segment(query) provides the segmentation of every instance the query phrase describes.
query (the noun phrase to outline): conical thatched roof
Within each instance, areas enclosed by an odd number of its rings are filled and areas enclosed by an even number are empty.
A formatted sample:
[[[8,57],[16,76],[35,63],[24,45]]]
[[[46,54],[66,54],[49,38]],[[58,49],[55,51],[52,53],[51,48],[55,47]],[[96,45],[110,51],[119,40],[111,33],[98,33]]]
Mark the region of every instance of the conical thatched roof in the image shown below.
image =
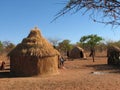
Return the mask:
[[[59,52],[53,48],[53,46],[49,43],[48,42],[43,36],[42,38],[42,36],[39,29],[36,27],[32,30],[31,31],[27,38],[24,38],[21,43],[16,46],[17,47],[13,49],[8,55],[9,56],[22,56],[20,55],[25,56],[32,56],[43,57],[47,57],[57,55],[59,54]]]
[[[108,47],[108,50],[119,52],[120,52],[120,48],[116,46],[112,45]]]
[[[107,51],[108,63],[110,65],[118,65],[119,67],[120,63],[120,48],[116,46],[112,45],[114,46],[109,46]]]
[[[107,54],[108,57],[115,54],[116,53],[120,53],[120,48],[114,45],[110,45],[109,47],[108,45]]]

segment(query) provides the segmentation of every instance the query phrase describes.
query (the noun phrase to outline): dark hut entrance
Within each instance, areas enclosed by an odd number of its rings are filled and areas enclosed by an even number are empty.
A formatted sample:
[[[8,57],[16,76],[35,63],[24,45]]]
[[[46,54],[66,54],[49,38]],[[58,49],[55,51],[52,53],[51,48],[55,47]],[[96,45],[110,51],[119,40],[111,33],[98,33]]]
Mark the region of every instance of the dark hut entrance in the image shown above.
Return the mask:
[[[84,52],[80,51],[80,58],[83,58],[83,53]]]

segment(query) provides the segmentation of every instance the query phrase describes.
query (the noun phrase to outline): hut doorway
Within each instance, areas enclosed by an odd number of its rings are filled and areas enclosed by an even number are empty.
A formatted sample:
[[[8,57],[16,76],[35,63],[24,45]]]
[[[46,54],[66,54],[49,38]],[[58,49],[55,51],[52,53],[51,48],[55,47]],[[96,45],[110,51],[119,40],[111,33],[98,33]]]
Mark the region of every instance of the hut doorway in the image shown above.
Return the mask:
[[[80,51],[80,58],[83,58],[83,53],[84,52]]]

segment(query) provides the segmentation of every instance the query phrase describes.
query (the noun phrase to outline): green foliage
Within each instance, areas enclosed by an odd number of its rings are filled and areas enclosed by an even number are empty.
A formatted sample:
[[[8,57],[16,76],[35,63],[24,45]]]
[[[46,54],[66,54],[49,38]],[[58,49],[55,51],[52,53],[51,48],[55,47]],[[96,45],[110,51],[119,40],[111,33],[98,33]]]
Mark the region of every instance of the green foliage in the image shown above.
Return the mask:
[[[3,47],[3,45],[1,41],[0,42],[0,53],[2,51]]]
[[[1,42],[0,40],[0,52],[3,53],[7,53],[12,50],[15,46],[14,44],[9,41],[5,41]]]
[[[103,40],[103,38],[96,35],[91,34],[91,35],[81,37],[80,42],[81,42],[83,46],[89,46],[90,48],[94,48],[99,42]]]
[[[100,37],[96,35],[91,34],[91,35],[81,37],[80,41],[83,45],[83,46],[88,48],[88,46],[91,52],[89,56],[92,56],[93,60],[94,63],[95,50],[95,45],[96,47],[98,43],[99,45],[99,42],[103,40],[102,37]]]
[[[10,51],[16,46],[12,43],[10,43],[6,46],[5,50],[6,48],[6,51]]]
[[[58,44],[59,49],[65,52],[71,50],[72,46],[70,43],[70,40],[64,40]]]
[[[83,47],[81,42],[76,42],[76,45],[80,47]]]

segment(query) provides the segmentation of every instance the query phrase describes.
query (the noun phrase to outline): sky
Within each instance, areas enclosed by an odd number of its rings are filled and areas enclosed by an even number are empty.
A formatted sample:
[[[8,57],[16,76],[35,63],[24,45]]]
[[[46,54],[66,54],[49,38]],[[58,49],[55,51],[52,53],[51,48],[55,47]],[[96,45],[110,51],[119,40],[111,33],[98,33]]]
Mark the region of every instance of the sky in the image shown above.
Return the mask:
[[[81,16],[81,12],[74,14],[69,13],[63,16],[62,16],[53,22],[51,23],[55,16],[64,6],[67,1],[68,0],[0,0],[0,41],[9,41],[15,44],[21,43],[22,39],[27,37],[31,30],[36,26],[40,29],[41,32],[43,37],[47,39],[51,38],[53,39],[57,39],[61,40],[61,41],[66,39],[70,40],[73,44],[79,41],[82,36],[93,34],[97,34],[99,36],[103,37],[104,39],[108,41],[109,40],[116,41],[120,40],[120,28],[112,28],[112,26],[107,26],[103,24],[93,22],[89,17],[87,14],[83,16],[82,14]]]

